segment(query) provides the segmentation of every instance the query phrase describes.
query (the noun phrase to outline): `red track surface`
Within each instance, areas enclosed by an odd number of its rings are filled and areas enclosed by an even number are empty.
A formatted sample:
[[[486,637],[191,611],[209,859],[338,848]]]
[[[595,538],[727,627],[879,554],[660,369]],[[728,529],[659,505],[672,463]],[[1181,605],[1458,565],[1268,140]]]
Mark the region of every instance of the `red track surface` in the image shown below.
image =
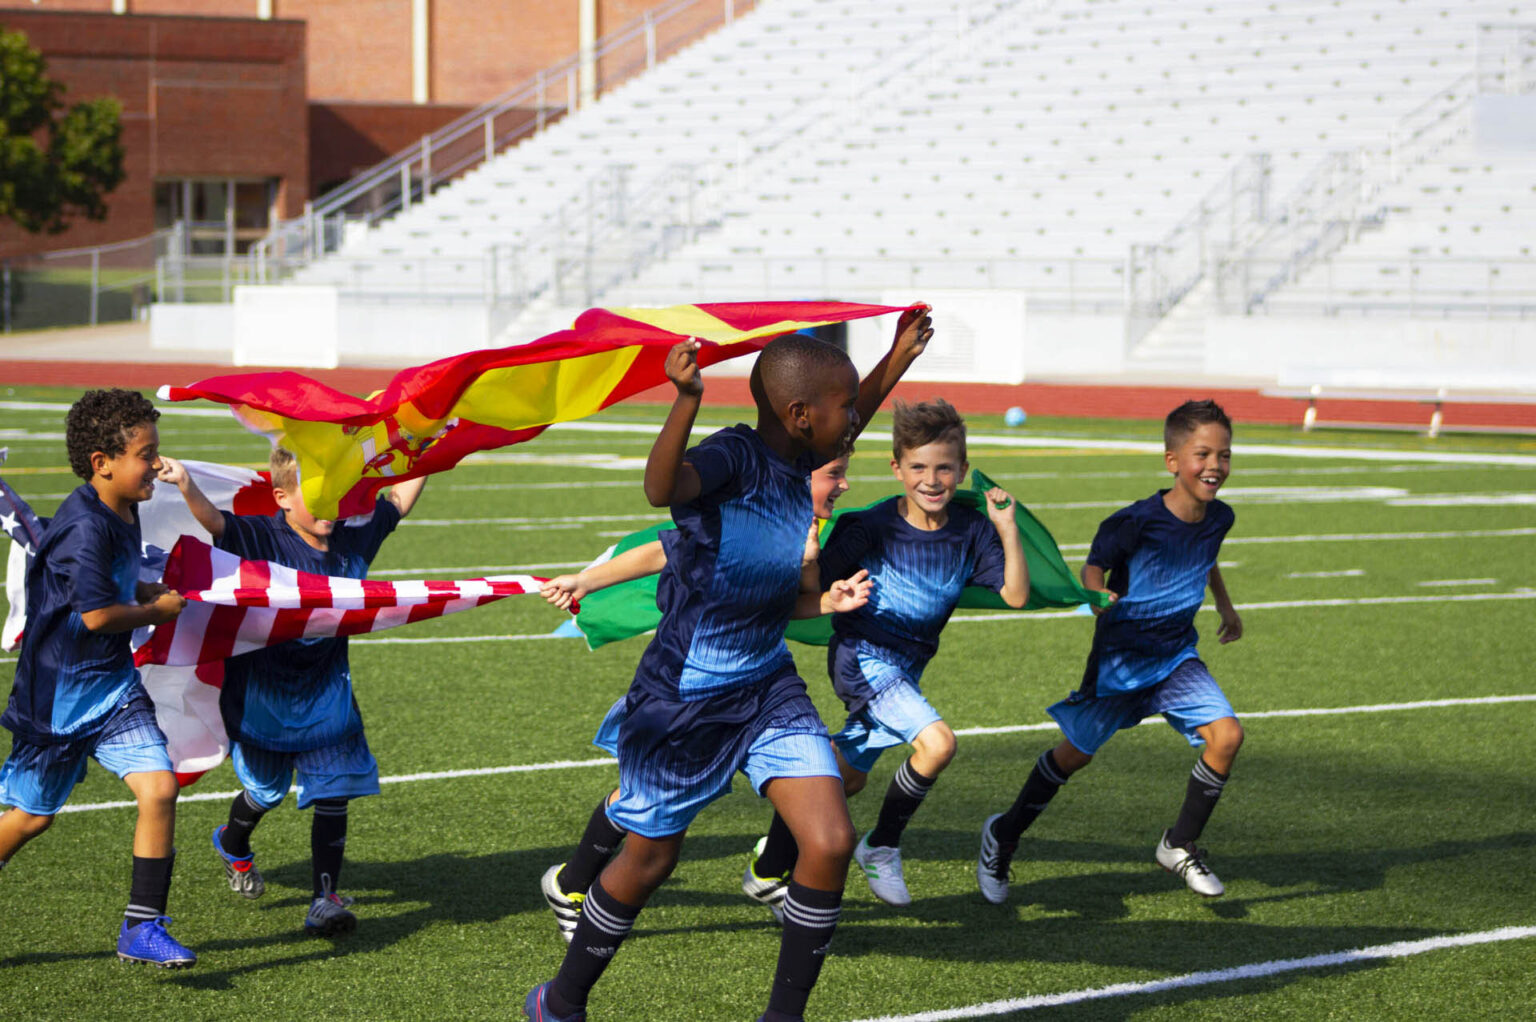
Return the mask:
[[[983,384],[911,383],[899,385],[895,396],[914,401],[941,395],[965,412],[996,415],[1016,405],[1032,415],[1095,418],[1159,419],[1186,398],[1214,398],[1239,422],[1299,424],[1305,404],[1299,400],[1267,397],[1254,390],[1109,385],[1027,384],[1012,386]],[[0,385],[156,388],[163,384],[182,384],[242,370],[204,364],[146,363],[119,364],[84,362],[13,360],[0,362]],[[1427,425],[1431,408],[1418,402],[1320,400],[1320,421]],[[1486,404],[1448,404],[1444,411],[1446,428],[1478,426],[1536,428],[1536,405]],[[381,368],[345,368],[302,372],[339,390],[361,394],[382,388],[396,370]],[[717,377],[707,382],[708,404],[744,406],[751,403],[744,377]],[[639,394],[631,401],[671,403],[671,388],[660,387]]]

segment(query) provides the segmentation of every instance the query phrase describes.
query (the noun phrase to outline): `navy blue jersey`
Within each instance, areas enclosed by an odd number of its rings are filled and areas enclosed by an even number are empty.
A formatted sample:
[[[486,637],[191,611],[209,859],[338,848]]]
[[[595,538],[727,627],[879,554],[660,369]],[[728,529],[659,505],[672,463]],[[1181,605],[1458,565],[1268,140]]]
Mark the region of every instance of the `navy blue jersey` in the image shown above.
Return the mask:
[[[834,615],[833,628],[838,635],[858,639],[889,652],[896,664],[919,669],[937,652],[940,634],[967,585],[999,590],[1005,582],[1005,554],[995,526],[983,513],[951,503],[946,523],[937,530],[918,530],[899,514],[897,496],[864,510],[841,515],[819,559],[823,586],[848,577],[861,568],[868,571],[874,584],[868,604],[856,610]]]
[[[88,737],[103,725],[119,701],[140,682],[131,655],[131,632],[106,634],[89,631],[80,615],[118,604],[135,604],[140,562],[141,536],[136,505],[131,525],[106,506],[89,484],[78,486],[63,502],[49,524],[26,576],[27,620],[10,700],[0,723],[19,737],[38,744],[53,744]]]
[[[1119,597],[1097,620],[1093,646],[1082,688],[1085,693],[1130,691],[1161,683],[1182,661],[1195,657],[1198,635],[1193,622],[1204,597],[1210,572],[1216,565],[1220,544],[1236,519],[1231,508],[1219,500],[1211,501],[1201,522],[1184,522],[1165,507],[1164,490],[1110,515],[1099,527],[1086,562],[1107,571],[1107,587]]]
[[[220,705],[228,736],[270,750],[300,752],[329,746],[363,730],[352,688],[346,637],[299,638],[227,659]],[[226,527],[216,545],[247,560],[267,560],[309,573],[363,579],[382,542],[401,520],[395,504],[380,497],[367,523],[338,522],[330,537],[328,551],[315,550],[289,526],[282,511],[270,516],[241,516],[222,511]]]
[[[701,492],[693,501],[670,508],[677,529],[661,533],[667,562],[658,579],[657,604],[663,617],[636,670],[635,685],[672,699],[694,700],[764,680],[792,661],[783,636],[797,598],[804,545],[814,515],[808,486],[813,458],[808,454],[792,464],[770,450],[754,429],[741,424],[715,433],[685,454],[701,479]]]

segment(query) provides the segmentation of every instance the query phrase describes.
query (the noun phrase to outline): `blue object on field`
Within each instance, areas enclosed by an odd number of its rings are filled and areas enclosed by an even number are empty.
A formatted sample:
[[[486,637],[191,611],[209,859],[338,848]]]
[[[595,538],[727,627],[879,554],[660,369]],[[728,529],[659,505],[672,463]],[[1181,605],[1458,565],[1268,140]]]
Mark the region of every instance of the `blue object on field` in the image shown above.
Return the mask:
[[[1027,415],[1021,407],[1015,406],[1007,409],[1004,415],[1004,420],[1007,426],[1016,427],[1023,425],[1027,419]]]

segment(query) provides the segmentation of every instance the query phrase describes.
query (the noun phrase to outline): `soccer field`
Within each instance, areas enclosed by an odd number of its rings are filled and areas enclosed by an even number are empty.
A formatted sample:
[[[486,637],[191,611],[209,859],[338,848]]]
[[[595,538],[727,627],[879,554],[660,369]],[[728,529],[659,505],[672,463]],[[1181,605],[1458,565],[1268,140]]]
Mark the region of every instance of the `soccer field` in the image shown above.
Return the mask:
[[[1154,864],[1153,844],[1176,814],[1195,752],[1158,721],[1121,734],[1065,788],[1020,844],[1009,903],[983,903],[973,877],[981,820],[1007,807],[1038,754],[1058,738],[1044,711],[1080,679],[1093,622],[1072,612],[958,612],[924,678],[925,693],[960,735],[960,750],[903,839],[912,907],[887,908],[851,873],[841,923],[809,1011],[814,1019],[1476,1018],[1525,1017],[1536,998],[1536,446],[1529,438],[1299,432],[1238,423],[1228,499],[1238,516],[1220,563],[1246,627],[1241,642],[1217,646],[1214,613],[1200,614],[1204,658],[1244,720],[1248,739],[1203,841],[1228,894],[1206,902]],[[538,888],[541,872],[563,858],[618,771],[589,741],[607,706],[626,688],[644,639],[588,651],[580,640],[550,635],[567,617],[531,596],[351,642],[355,688],[385,788],[353,806],[342,891],[357,898],[358,932],[336,943],[307,937],[300,927],[309,899],[309,817],[286,805],[268,815],[253,839],[268,894],[252,903],[230,893],[209,839],[237,786],[227,763],[184,792],[177,823],[180,852],[170,902],[174,935],[201,956],[193,970],[168,972],[119,964],[112,949],[128,885],[133,814],[124,785],[95,765],[55,824],[0,873],[0,1016],[42,1019],[517,1018],[525,991],[555,973],[564,949]],[[462,578],[515,570],[548,575],[580,567],[621,536],[658,519],[639,488],[644,457],[663,408],[629,405],[438,475],[374,564],[377,578]],[[779,940],[769,913],[740,894],[744,857],[767,823],[768,806],[741,785],[698,817],[673,878],[658,892],[591,1000],[591,1019],[753,1020],[764,1004]],[[1025,430],[975,416],[969,457],[1047,523],[1075,569],[1102,517],[1161,486],[1160,423],[1032,419]],[[0,396],[1,474],[45,515],[77,484],[63,454],[63,405],[75,392],[18,390]],[[163,451],[174,456],[252,465],[265,460],[265,444],[224,415],[185,416],[173,405],[160,422]],[[853,458],[849,507],[894,493],[882,413]],[[842,723],[820,648],[791,645],[826,721]],[[856,826],[867,830],[900,754],[889,753],[851,806]],[[705,408],[708,427],[733,423],[737,410]],[[0,679],[10,678],[16,655],[1,654]]]

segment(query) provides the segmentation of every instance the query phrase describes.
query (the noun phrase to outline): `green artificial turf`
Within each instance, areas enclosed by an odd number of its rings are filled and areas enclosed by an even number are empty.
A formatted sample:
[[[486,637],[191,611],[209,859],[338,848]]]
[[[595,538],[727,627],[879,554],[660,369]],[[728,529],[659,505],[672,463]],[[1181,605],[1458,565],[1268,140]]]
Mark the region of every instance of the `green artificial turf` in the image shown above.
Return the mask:
[[[1536,504],[1536,443],[1512,437],[1300,432],[1239,424],[1229,495],[1238,521],[1221,558],[1246,625],[1241,642],[1217,645],[1214,613],[1200,615],[1204,656],[1244,720],[1248,739],[1203,842],[1229,893],[1204,902],[1153,864],[1152,846],[1176,813],[1195,752],[1159,721],[1118,735],[1024,836],[1007,905],[984,904],[973,879],[980,822],[1006,807],[1054,730],[965,735],[964,730],[1038,724],[1081,675],[1092,620],[1069,614],[957,614],[922,682],[931,701],[961,734],[959,752],[903,840],[913,906],[899,911],[876,902],[856,872],[809,1017],[838,1021],[957,1008],[1536,923],[1536,702],[1386,709],[1387,704],[1536,694]],[[514,1018],[528,988],[554,973],[564,950],[537,886],[543,870],[564,858],[618,771],[606,763],[396,782],[353,807],[343,890],[357,898],[358,932],[336,942],[306,938],[300,927],[309,895],[308,818],[288,803],[265,818],[254,839],[268,894],[250,903],[228,892],[208,834],[224,817],[235,777],[226,763],[190,788],[179,810],[172,932],[201,955],[195,969],[171,973],[119,964],[111,950],[128,884],[132,808],[67,812],[0,874],[0,1016],[40,1019]],[[588,652],[579,640],[546,638],[564,616],[530,596],[353,642],[352,667],[371,745],[386,776],[603,759],[588,741],[610,702],[625,690],[644,639]],[[542,575],[572,569],[654,518],[638,483],[648,436],[553,430],[529,445],[475,458],[437,478],[374,564],[380,578],[463,577],[537,564]],[[766,805],[740,785],[697,819],[675,875],[657,894],[591,1000],[591,1019],[754,1019],[764,1005],[779,936],[766,911],[739,894],[745,854],[767,823]],[[1007,1017],[1054,1019],[1361,1019],[1522,1017],[1536,1001],[1535,938],[1527,938],[1039,1008]],[[1037,511],[1076,566],[1102,517],[1161,485],[1158,454],[1071,446],[1071,439],[1157,441],[1158,423],[1034,419],[1022,430],[976,415],[973,436],[1067,437],[1064,446],[1007,449],[973,438],[970,459]],[[0,409],[1,474],[45,514],[77,483],[64,467],[61,410]],[[164,416],[161,448],[173,455],[255,465],[266,447],[228,419]],[[883,441],[866,438],[852,464],[852,503],[894,492]],[[841,725],[820,649],[792,647],[827,722]],[[860,830],[871,825],[899,753],[884,756],[851,811]],[[72,805],[127,800],[123,784],[93,765]],[[1381,450],[1383,460],[1244,453],[1243,445]],[[616,408],[597,421],[661,423],[663,408]],[[0,388],[0,401],[68,400],[70,391]],[[1414,463],[1393,453],[1453,453],[1465,461]],[[1532,455],[1529,464],[1488,464],[1480,455]],[[747,413],[708,408],[706,421],[723,425]],[[1333,715],[1271,716],[1273,710],[1350,709]],[[2,655],[0,683],[14,670],[14,654]]]

